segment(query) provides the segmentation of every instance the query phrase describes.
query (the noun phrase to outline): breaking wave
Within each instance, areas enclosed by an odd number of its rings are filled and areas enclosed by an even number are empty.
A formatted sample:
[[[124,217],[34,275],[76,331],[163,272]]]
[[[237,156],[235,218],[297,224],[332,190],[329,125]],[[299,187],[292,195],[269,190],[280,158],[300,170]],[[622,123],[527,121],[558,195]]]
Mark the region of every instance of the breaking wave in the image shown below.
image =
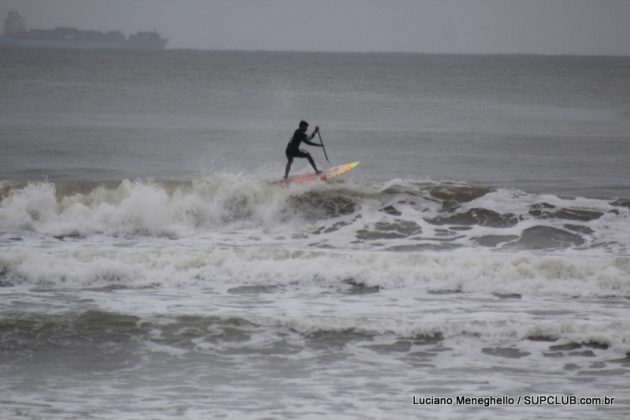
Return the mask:
[[[630,243],[630,200],[618,199],[605,200],[527,193],[522,191],[452,183],[393,180],[384,184],[361,184],[343,183],[301,187],[279,188],[275,185],[242,175],[222,174],[189,182],[162,182],[144,180],[96,183],[46,182],[17,183],[6,181],[0,184],[0,236],[17,240],[30,235],[43,235],[61,240],[83,239],[97,234],[119,238],[152,237],[173,239],[225,232],[248,232],[251,237],[277,237],[280,231],[285,237],[317,239],[319,246],[350,249],[381,249],[397,251],[449,250],[463,248],[483,248],[510,251],[586,250],[599,249],[617,254],[626,254]]]
[[[220,293],[263,293],[267,291],[328,289],[336,293],[353,294],[377,293],[388,290],[404,290],[428,294],[473,295],[479,294],[517,299],[528,296],[597,297],[630,297],[630,257],[616,256],[555,256],[459,251],[445,253],[427,252],[392,252],[320,250],[291,250],[265,246],[220,249],[212,245],[188,244],[176,246],[169,241],[162,246],[152,247],[143,246],[125,247],[110,246],[94,249],[89,246],[64,248],[51,252],[23,247],[16,247],[0,256],[0,287],[28,285],[46,288],[144,288],[155,289],[168,288],[205,287]]]

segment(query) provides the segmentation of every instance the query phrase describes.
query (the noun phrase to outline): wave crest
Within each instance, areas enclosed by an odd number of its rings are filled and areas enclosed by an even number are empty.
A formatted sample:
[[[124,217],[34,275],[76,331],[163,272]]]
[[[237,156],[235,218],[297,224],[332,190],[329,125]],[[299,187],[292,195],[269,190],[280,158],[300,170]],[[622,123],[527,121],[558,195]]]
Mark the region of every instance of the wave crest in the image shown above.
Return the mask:
[[[19,237],[30,234],[41,234],[61,239],[79,239],[94,235],[121,237],[149,236],[173,239],[224,232],[246,232],[250,236],[317,238],[317,246],[328,247],[384,249],[395,251],[445,250],[469,247],[482,247],[509,251],[526,250],[598,249],[624,255],[630,248],[629,221],[630,211],[623,200],[611,201],[532,194],[521,191],[460,184],[393,180],[385,184],[363,184],[339,183],[281,188],[256,178],[233,174],[219,174],[207,178],[185,182],[162,182],[144,180],[98,183],[56,183],[44,182],[21,184],[3,183],[0,204],[0,234]]]

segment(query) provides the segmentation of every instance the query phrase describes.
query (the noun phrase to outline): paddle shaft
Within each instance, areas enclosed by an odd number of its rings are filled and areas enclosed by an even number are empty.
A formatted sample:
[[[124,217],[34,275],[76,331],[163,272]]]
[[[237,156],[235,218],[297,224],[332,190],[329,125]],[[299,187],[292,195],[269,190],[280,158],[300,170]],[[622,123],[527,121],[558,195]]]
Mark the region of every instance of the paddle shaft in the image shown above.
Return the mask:
[[[323,149],[324,154],[326,159],[330,166],[330,164],[331,164],[327,155],[326,151],[321,135],[319,131],[317,131],[318,136]]]

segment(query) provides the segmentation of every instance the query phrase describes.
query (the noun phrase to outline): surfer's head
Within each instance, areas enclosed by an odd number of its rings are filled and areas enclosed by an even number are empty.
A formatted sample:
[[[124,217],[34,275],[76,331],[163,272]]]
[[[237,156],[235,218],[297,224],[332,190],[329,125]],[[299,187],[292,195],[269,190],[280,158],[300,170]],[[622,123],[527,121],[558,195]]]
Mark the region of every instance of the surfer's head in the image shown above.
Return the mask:
[[[308,125],[309,125],[306,121],[302,120],[299,124],[299,128],[304,131],[306,131],[308,129]]]

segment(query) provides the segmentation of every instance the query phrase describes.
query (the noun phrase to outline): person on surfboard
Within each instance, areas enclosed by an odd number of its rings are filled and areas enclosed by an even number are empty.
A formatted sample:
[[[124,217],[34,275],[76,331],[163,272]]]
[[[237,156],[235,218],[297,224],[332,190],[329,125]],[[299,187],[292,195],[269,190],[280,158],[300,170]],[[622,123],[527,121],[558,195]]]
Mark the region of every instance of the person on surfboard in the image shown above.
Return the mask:
[[[322,144],[312,142],[312,140],[319,131],[319,127],[315,127],[315,130],[309,135],[307,135],[308,123],[302,119],[299,124],[299,128],[295,131],[291,140],[288,144],[286,150],[286,155],[288,160],[285,171],[284,180],[287,180],[290,170],[294,158],[307,158],[317,175],[321,174],[321,171],[317,168],[313,159],[309,153],[299,149],[300,144],[303,142],[309,145],[319,147],[323,147]]]

